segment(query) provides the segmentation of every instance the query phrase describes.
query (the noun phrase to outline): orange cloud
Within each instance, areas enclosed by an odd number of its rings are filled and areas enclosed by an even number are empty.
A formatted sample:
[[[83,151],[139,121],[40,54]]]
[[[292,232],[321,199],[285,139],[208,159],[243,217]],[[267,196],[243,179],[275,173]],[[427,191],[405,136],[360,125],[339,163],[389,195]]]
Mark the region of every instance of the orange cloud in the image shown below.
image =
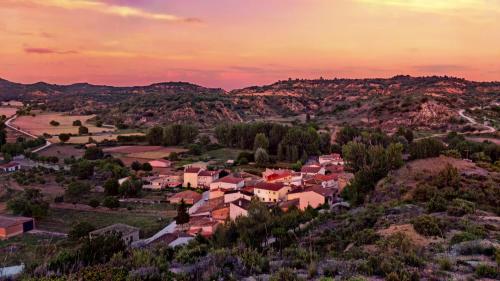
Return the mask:
[[[33,4],[41,6],[53,7],[74,10],[85,10],[105,14],[124,17],[133,17],[153,20],[171,22],[199,22],[201,19],[193,18],[187,18],[165,13],[155,13],[146,11],[138,8],[119,5],[114,5],[94,0],[6,0],[12,3],[27,4]]]
[[[34,54],[58,54],[62,55],[69,54],[76,54],[79,52],[72,50],[64,51],[50,48],[30,47],[25,47],[24,50],[25,53]]]

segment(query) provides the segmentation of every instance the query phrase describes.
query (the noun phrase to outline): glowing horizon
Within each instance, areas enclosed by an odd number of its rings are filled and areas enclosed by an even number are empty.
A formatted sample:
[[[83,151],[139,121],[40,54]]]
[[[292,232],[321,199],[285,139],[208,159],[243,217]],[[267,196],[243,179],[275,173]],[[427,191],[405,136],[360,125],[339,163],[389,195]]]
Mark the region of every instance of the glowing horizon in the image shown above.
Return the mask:
[[[160,82],[185,81],[211,87],[230,89],[253,85],[262,85],[289,78],[331,78],[336,77],[351,78],[390,77],[400,74],[419,76],[428,75],[450,75],[477,81],[499,81],[500,75],[500,1],[492,0],[228,0],[4,0],[0,6],[1,66],[0,77],[16,82],[29,83],[44,81],[49,83],[68,84],[80,82],[120,86],[143,85]]]

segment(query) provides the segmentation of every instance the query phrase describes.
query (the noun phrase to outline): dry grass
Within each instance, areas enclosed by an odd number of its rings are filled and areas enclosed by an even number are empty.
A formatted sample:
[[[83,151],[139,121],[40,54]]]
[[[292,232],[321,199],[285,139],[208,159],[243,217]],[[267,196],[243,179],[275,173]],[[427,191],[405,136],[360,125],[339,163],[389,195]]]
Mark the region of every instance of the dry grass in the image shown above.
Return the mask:
[[[397,233],[402,233],[406,235],[414,245],[421,247],[429,246],[427,245],[438,242],[444,240],[441,238],[427,238],[417,233],[412,224],[404,224],[402,225],[390,225],[388,228],[377,231],[381,236],[386,237],[390,236]]]
[[[94,117],[96,115],[89,115],[85,116],[81,115],[75,115],[71,116],[60,113],[39,113],[34,116],[19,116],[13,123],[13,125],[29,132],[35,135],[42,135],[46,133],[53,135],[64,133],[78,134],[78,127],[72,125],[73,121],[80,120],[84,126],[88,128],[90,133],[97,133],[109,131],[112,131],[112,129],[102,127],[100,128],[86,123],[86,121]],[[60,126],[53,126],[49,124],[53,120],[59,122]]]
[[[78,149],[70,145],[63,145],[55,144],[44,150],[39,153],[42,156],[55,156],[59,158],[60,159],[68,158],[72,156],[76,158],[80,158],[84,155],[84,150],[82,149]]]
[[[106,148],[103,152],[109,153],[116,157],[124,159],[134,159],[138,161],[145,160],[157,159],[167,157],[173,152],[181,153],[187,151],[186,149],[177,147],[148,146],[117,146],[119,147]]]
[[[99,135],[83,136],[75,136],[71,137],[69,141],[66,143],[73,144],[85,144],[89,142],[89,138],[92,138],[94,141],[101,142],[105,140],[116,140],[118,136],[123,135],[121,136],[140,135],[144,135],[141,133],[119,134],[111,133],[100,133]],[[59,138],[57,137],[51,137],[53,138],[49,139],[51,142],[56,143],[60,142]]]
[[[11,107],[0,107],[0,116],[5,115],[7,117],[9,117],[15,114],[17,110],[17,108]]]

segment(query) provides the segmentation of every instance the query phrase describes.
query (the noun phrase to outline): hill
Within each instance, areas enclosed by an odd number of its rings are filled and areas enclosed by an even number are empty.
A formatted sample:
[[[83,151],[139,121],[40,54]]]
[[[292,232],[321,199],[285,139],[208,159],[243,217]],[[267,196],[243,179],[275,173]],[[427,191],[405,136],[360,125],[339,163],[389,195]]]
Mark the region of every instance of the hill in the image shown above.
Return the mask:
[[[400,126],[404,126],[427,130],[459,129],[464,126],[458,114],[458,109],[470,109],[500,103],[500,82],[475,82],[457,78],[445,77],[422,77],[396,76],[388,79],[340,79],[294,80],[280,81],[270,85],[250,87],[227,92],[222,89],[204,87],[188,83],[178,82],[160,83],[147,86],[123,87],[102,86],[83,83],[68,85],[54,85],[41,82],[33,84],[19,84],[0,79],[0,100],[15,99],[25,101],[46,103],[50,109],[58,111],[70,111],[74,113],[93,113],[99,115],[108,122],[120,121],[133,126],[149,125],[170,122],[193,122],[205,126],[211,126],[222,121],[248,121],[266,119],[278,119],[291,122],[307,114],[320,124],[331,126],[345,122],[372,127],[380,127],[389,132]],[[498,117],[494,110],[492,119]]]

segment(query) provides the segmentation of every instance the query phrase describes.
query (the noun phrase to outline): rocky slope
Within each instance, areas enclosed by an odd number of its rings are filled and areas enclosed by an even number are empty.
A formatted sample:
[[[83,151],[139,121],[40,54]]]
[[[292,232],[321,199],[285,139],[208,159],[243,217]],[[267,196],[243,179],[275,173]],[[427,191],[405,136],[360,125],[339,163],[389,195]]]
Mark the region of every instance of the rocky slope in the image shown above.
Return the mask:
[[[284,118],[291,121],[306,113],[312,116],[320,123],[331,126],[345,122],[380,127],[385,130],[393,130],[399,126],[406,126],[430,130],[443,130],[455,125],[460,126],[457,110],[489,105],[500,101],[500,83],[474,82],[456,78],[444,77],[421,77],[397,76],[387,79],[287,80],[264,86],[256,86],[227,92],[221,89],[207,88],[187,83],[177,82],[153,84],[148,86],[126,87],[101,86],[82,83],[64,86],[48,84],[41,82],[27,85],[0,80],[0,100],[16,99],[26,101],[45,102],[52,110],[97,113],[109,121],[119,120],[132,125],[149,125],[168,122],[193,122],[208,126],[224,121],[248,121],[266,118]]]

